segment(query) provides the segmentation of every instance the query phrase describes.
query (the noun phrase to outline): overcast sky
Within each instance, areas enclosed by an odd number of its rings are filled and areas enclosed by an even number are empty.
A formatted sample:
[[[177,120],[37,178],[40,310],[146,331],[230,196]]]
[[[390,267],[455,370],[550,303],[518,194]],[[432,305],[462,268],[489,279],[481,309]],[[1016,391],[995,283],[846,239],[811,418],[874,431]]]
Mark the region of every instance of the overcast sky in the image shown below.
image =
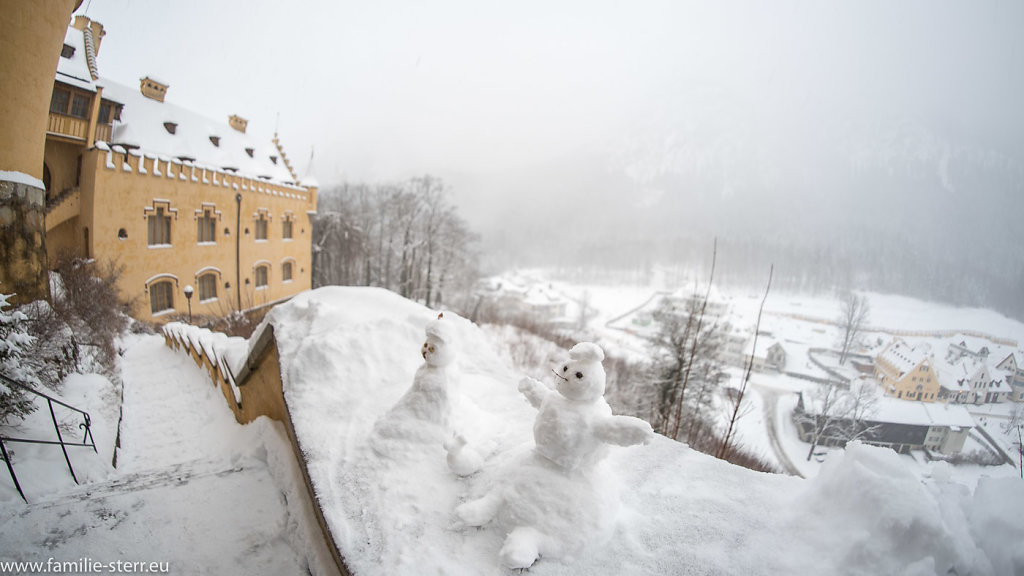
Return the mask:
[[[680,0],[623,2],[368,1],[184,0],[173,2],[86,0],[79,11],[103,23],[107,30],[99,58],[101,74],[128,84],[149,73],[170,83],[168,99],[217,119],[236,113],[250,120],[250,131],[270,135],[276,124],[283,144],[301,173],[314,147],[313,175],[321,182],[396,180],[430,172],[454,185],[465,212],[483,228],[508,219],[510,212],[557,212],[586,201],[589,187],[609,173],[636,185],[621,189],[639,205],[656,205],[663,195],[681,193],[673,185],[696,173],[723,199],[753,187],[780,194],[849,192],[829,185],[833,166],[853,163],[891,170],[893,162],[932,172],[945,189],[956,190],[956,178],[949,176],[949,158],[985,156],[1019,178],[1024,171],[1024,2],[1006,1],[691,2]],[[548,227],[551,220],[536,218],[535,226]]]

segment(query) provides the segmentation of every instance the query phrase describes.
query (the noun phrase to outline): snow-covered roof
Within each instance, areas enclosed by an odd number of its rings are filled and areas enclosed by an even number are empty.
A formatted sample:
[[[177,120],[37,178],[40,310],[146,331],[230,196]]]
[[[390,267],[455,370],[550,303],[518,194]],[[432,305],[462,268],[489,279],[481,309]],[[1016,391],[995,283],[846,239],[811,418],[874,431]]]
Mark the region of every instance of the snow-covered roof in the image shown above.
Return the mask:
[[[879,355],[878,359],[883,361],[891,366],[898,371],[900,376],[909,372],[931,356],[931,347],[926,343],[922,343],[912,347],[904,341],[897,338]]]
[[[979,373],[985,369],[984,363],[971,357],[965,357],[953,362],[945,361],[936,362],[933,367],[941,387],[951,390],[968,390],[970,381],[979,375]]]
[[[85,38],[85,32],[68,26],[64,43],[74,49],[69,59],[62,56],[58,59],[55,80],[92,92],[97,91],[93,76],[93,72],[90,68],[90,58],[95,66],[95,56],[92,52],[91,42],[88,47]]]
[[[120,122],[115,122],[111,139],[113,144],[140,148],[148,154],[155,154],[171,158],[187,158],[215,168],[236,170],[241,174],[281,183],[295,183],[271,138],[261,138],[234,130],[226,121],[217,121],[169,102],[160,102],[143,95],[138,86],[130,87],[104,77],[98,82],[104,89],[104,97],[124,105]]]
[[[925,426],[974,427],[974,420],[963,405],[934,402],[932,403],[903,400],[883,395],[881,389],[876,388],[866,392],[874,402],[873,412],[864,416],[865,420],[882,423],[900,424]],[[821,413],[821,400],[805,395],[805,409],[810,413]],[[853,382],[851,386],[875,386],[865,382]]]
[[[759,334],[756,343],[756,351],[754,356],[763,358],[766,357],[768,352],[771,347],[779,343],[779,341],[772,337],[764,334]],[[743,352],[745,356],[749,356],[754,350],[754,341],[753,337],[750,337],[745,346]]]
[[[957,427],[965,428],[974,427],[974,421],[964,406],[953,404],[937,402],[913,402],[884,396],[879,399],[876,413],[869,418],[874,421],[900,424]]]

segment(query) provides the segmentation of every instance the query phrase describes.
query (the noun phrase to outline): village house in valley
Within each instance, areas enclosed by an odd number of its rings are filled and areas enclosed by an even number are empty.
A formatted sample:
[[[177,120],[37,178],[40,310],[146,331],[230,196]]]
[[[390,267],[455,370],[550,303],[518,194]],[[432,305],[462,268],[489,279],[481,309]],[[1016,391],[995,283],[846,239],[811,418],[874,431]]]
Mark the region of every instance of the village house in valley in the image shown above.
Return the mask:
[[[100,75],[96,59],[105,31],[100,24],[80,15],[67,30],[61,52],[49,108],[42,179],[46,190],[46,246],[51,262],[60,254],[114,261],[125,268],[119,284],[122,295],[135,300],[135,317],[152,321],[191,309],[194,315],[221,316],[279,302],[311,287],[312,219],[316,212],[317,184],[311,179],[298,177],[276,137],[260,138],[248,133],[248,121],[236,115],[216,121],[167,101],[169,83],[148,75],[136,85],[126,85]],[[186,287],[191,287],[192,299],[186,300]]]
[[[912,347],[898,337],[875,358],[875,377],[881,385],[885,394],[900,399],[934,402],[938,399],[939,385],[933,366],[934,362],[929,345],[922,344]]]

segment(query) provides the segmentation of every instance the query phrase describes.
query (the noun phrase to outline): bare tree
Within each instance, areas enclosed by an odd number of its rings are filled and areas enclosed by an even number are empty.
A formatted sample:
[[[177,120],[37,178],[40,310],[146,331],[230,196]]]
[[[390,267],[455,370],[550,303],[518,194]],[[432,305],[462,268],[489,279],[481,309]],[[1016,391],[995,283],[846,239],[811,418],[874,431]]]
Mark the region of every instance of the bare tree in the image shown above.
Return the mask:
[[[660,329],[653,342],[655,357],[653,371],[656,390],[652,415],[652,424],[658,432],[674,439],[680,439],[683,422],[698,417],[711,396],[707,393],[718,381],[722,372],[720,358],[723,341],[721,326],[716,322],[704,323],[702,315],[704,305],[701,297],[695,294],[683,303],[684,308],[679,310],[671,300],[665,300],[656,314],[660,324]],[[699,383],[701,393],[695,396],[685,394],[690,383]]]
[[[660,309],[661,330],[655,341],[655,346],[660,352],[661,358],[658,362],[662,376],[658,381],[659,391],[654,418],[656,431],[674,439],[678,439],[683,417],[685,394],[694,365],[700,363],[718,362],[718,352],[721,342],[721,335],[714,325],[705,330],[704,321],[717,261],[717,239],[714,240],[711,268],[707,288],[702,299],[698,298],[696,290],[687,302],[687,309],[681,313],[670,306]],[[705,374],[719,371],[706,367]]]
[[[475,280],[477,255],[473,247],[477,239],[449,202],[446,187],[440,179],[426,176],[401,183],[374,185],[346,184],[321,194],[320,211],[315,224],[313,241],[314,287],[331,284],[380,286],[432,306],[440,306],[444,291],[455,287],[468,289]]]
[[[752,370],[754,356],[756,355],[758,334],[760,329],[760,324],[764,306],[770,291],[774,270],[773,264],[770,268],[769,276],[764,295],[760,305],[754,331],[752,352],[745,368],[744,375],[738,392],[733,399],[733,407],[726,431],[716,457],[720,459],[725,459],[735,432],[735,425],[741,416],[741,408]]]
[[[849,290],[841,296],[841,312],[838,322],[842,335],[840,342],[840,365],[844,364],[851,349],[861,332],[866,326],[870,312],[869,302],[865,296],[856,294]]]
[[[863,380],[854,380],[848,389],[832,379],[824,388],[819,387],[812,393],[806,395],[802,394],[794,416],[797,424],[809,432],[812,441],[807,457],[809,461],[818,445],[824,440],[834,444],[841,444],[860,439],[869,439],[877,432],[878,426],[870,423],[877,410],[878,392],[874,384]]]

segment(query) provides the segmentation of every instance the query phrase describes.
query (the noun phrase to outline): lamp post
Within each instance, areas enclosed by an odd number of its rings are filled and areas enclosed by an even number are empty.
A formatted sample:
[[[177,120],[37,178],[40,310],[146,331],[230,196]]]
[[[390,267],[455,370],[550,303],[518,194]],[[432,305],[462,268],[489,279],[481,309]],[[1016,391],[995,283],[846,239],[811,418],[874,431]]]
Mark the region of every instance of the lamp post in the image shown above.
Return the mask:
[[[188,303],[188,311],[189,323],[191,324],[192,320],[191,305],[191,300],[194,290],[191,285],[186,285],[184,288],[184,292],[186,299]]]

